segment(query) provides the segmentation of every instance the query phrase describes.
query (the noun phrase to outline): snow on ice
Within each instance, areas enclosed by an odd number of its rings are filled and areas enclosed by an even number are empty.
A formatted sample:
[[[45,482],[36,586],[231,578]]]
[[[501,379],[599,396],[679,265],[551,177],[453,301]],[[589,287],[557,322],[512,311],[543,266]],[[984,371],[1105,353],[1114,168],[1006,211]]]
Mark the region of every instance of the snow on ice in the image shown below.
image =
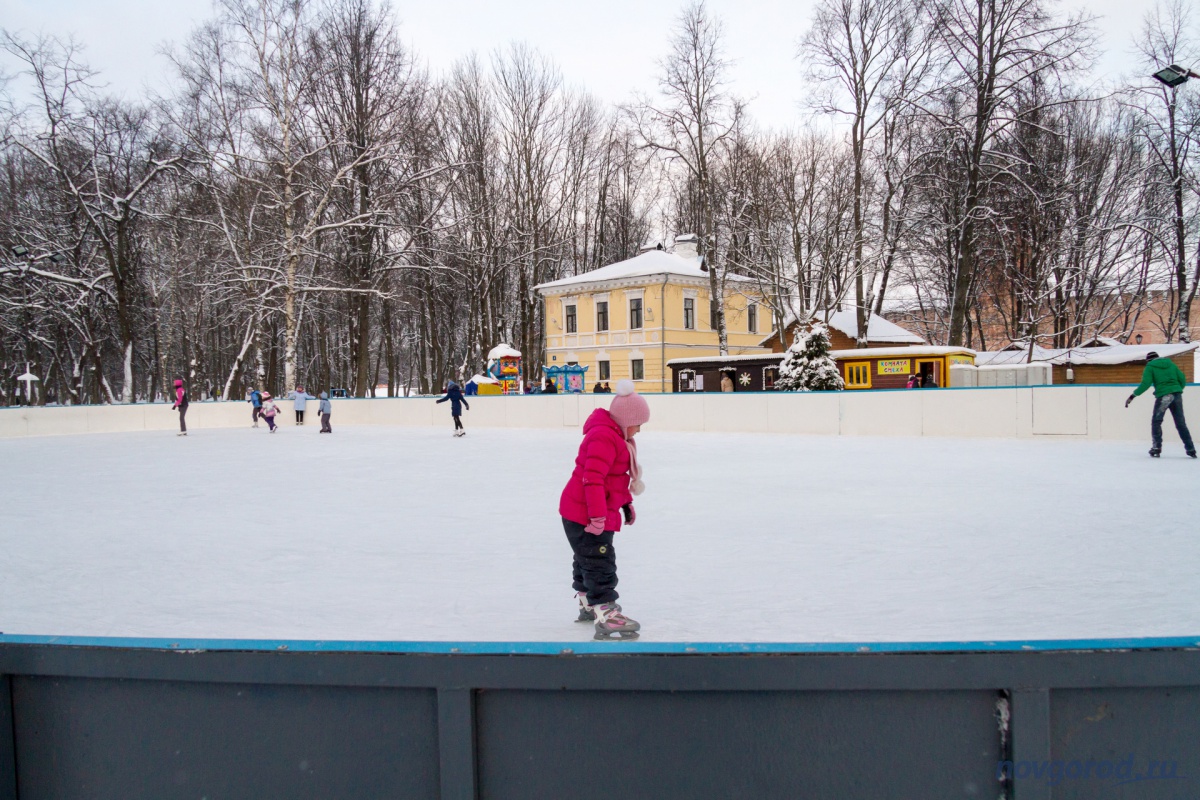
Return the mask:
[[[336,427],[334,436],[318,436],[317,426],[196,431],[184,439],[165,432],[0,441],[6,479],[0,482],[0,630],[15,634],[352,640],[590,641],[591,628],[576,623],[568,551],[556,506],[579,442],[578,431],[472,429],[459,441],[445,429]],[[1076,441],[840,438],[660,433],[650,423],[639,438],[647,491],[638,501],[638,524],[616,536],[622,605],[643,624],[643,641],[809,642],[958,641],[1197,635],[1200,631],[1200,552],[1196,535],[1198,465],[1177,449],[1152,462],[1144,444]]]

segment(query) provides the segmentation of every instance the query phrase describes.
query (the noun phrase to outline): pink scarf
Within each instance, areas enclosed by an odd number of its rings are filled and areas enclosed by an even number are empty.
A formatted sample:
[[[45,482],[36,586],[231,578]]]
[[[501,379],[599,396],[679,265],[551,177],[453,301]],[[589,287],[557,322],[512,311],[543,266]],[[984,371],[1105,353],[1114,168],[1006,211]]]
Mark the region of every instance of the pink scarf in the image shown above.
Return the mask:
[[[633,439],[627,439],[626,442],[630,455],[630,471],[631,480],[629,489],[632,495],[637,496],[641,494],[644,490],[644,484],[641,478],[642,474],[642,470],[638,462],[636,445]]]

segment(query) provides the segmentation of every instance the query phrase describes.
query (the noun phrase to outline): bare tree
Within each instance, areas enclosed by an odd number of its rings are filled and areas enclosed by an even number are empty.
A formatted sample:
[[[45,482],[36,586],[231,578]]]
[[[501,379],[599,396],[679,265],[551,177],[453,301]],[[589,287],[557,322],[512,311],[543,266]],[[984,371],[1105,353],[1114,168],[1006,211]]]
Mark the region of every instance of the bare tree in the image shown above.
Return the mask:
[[[722,23],[711,16],[703,0],[688,6],[678,19],[669,54],[660,65],[663,72],[659,80],[661,104],[645,99],[633,109],[636,127],[645,144],[682,165],[694,186],[699,205],[701,249],[709,274],[711,300],[720,354],[728,354],[728,342],[724,311],[724,285],[717,230],[714,178],[715,162],[731,142],[743,111],[742,104],[728,92],[729,63],[723,52]]]
[[[864,254],[868,225],[867,179],[869,150],[874,138],[886,132],[894,136],[897,116],[910,112],[905,104],[918,90],[927,65],[928,41],[917,21],[924,17],[924,8],[896,0],[824,0],[816,7],[813,25],[802,41],[801,55],[809,60],[810,77],[824,90],[815,98],[818,108],[848,120],[853,175],[853,249],[851,269],[855,286],[855,302],[859,347],[867,346],[869,317],[872,312],[874,279],[866,290]]]

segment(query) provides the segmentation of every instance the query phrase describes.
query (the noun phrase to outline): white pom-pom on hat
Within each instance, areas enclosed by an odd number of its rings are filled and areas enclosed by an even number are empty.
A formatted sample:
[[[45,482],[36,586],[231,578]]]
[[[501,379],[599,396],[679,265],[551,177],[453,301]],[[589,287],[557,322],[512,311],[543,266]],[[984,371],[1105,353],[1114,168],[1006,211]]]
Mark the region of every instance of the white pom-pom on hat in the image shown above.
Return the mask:
[[[615,394],[619,396],[627,396],[636,393],[636,387],[633,381],[628,379],[622,379],[617,382],[615,390]]]

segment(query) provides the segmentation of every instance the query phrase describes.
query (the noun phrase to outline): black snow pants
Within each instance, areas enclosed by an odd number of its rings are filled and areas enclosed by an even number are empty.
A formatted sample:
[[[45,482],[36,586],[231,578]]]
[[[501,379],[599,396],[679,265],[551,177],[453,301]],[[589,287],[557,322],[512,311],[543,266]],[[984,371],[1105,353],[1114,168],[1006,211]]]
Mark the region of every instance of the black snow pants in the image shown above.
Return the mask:
[[[321,415],[321,432],[330,433],[332,432],[330,425],[330,416],[329,412]]]
[[[454,426],[455,430],[460,430],[464,429],[461,420],[461,416],[457,414],[453,415]]]
[[[297,425],[304,425],[304,418],[305,410],[296,410],[295,412]]]
[[[188,405],[185,405],[178,407],[180,428],[181,433],[186,433],[187,431],[185,420],[185,416],[187,412]]]
[[[563,518],[564,531],[573,551],[573,586],[576,592],[586,592],[589,605],[615,602],[619,596],[615,589],[618,579],[613,541],[615,532],[609,530],[597,535],[586,532],[584,525]]]

